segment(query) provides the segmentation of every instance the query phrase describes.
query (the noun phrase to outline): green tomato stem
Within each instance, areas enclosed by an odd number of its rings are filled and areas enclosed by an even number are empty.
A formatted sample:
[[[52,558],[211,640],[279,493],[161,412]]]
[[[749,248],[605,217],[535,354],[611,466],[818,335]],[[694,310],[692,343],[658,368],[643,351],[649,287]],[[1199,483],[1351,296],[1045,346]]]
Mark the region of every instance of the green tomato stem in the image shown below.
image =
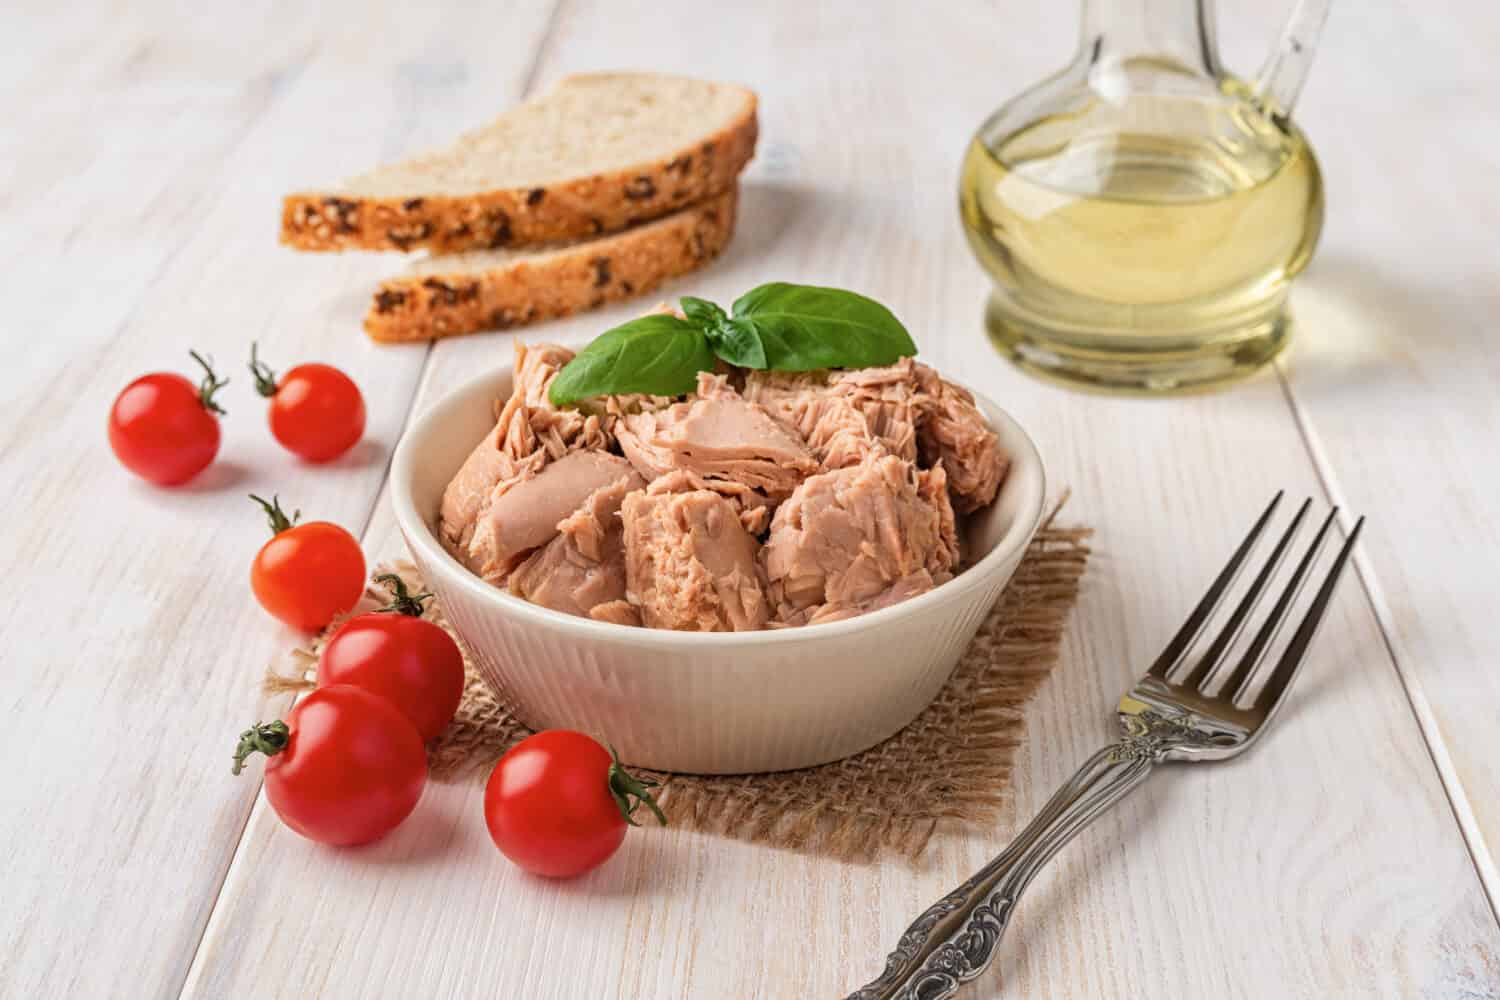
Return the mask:
[[[300,518],[300,510],[296,510],[289,519],[279,504],[279,497],[273,494],[272,501],[268,502],[256,495],[250,493],[249,498],[261,506],[268,518],[272,534],[276,535],[293,527]]]
[[[659,786],[657,781],[635,777],[624,769],[617,753],[611,745],[610,752],[613,760],[608,772],[608,787],[626,822],[633,827],[641,825],[633,818],[636,811],[643,803],[651,810],[661,825],[667,825],[667,818],[648,789]]]
[[[228,379],[219,379],[211,367],[211,362],[200,355],[194,350],[189,350],[190,355],[204,370],[204,376],[200,382],[199,389],[199,398],[202,405],[208,410],[219,415],[226,415],[226,411],[222,408],[214,398],[215,393],[230,383]]]
[[[261,396],[268,398],[274,396],[277,390],[277,384],[275,372],[264,363],[259,360],[257,354],[257,342],[252,342],[251,354],[249,368],[255,380],[256,389]]]
[[[374,582],[386,584],[394,592],[390,603],[376,610],[380,612],[398,613],[420,618],[425,610],[423,602],[435,596],[430,592],[424,592],[414,595],[410,594],[404,580],[394,574],[377,574],[374,578]]]
[[[241,733],[233,758],[232,775],[240,775],[246,760],[252,754],[258,752],[270,757],[280,753],[285,749],[289,740],[289,730],[284,721],[278,720],[268,724],[259,722]]]

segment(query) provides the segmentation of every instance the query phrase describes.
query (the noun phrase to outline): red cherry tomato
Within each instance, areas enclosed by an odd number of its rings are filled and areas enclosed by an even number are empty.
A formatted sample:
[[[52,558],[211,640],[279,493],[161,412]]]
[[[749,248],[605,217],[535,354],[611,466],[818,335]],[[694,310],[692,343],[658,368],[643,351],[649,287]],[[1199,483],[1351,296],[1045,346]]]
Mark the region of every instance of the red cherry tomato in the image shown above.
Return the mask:
[[[318,631],[334,618],[354,607],[364,590],[365,562],[358,541],[343,528],[329,522],[295,523],[300,512],[288,519],[275,496],[270,503],[254,495],[250,496],[267,512],[274,537],[259,550],[251,566],[251,585],[257,599],[265,610],[290,626],[307,631]]]
[[[118,460],[136,475],[160,485],[178,485],[189,480],[212,462],[220,445],[220,429],[217,416],[224,413],[213,397],[229,380],[218,380],[208,363],[194,351],[189,353],[206,370],[202,382],[196,387],[185,377],[172,373],[153,373],[134,380],[117,397],[110,411],[108,430],[110,445]]]
[[[284,722],[260,723],[241,734],[232,773],[239,774],[248,755],[257,751],[268,755],[264,779],[267,798],[281,819],[301,836],[328,845],[349,846],[371,842],[385,835],[409,815],[420,799],[428,771],[423,743],[411,723],[388,702],[364,690],[345,684],[314,690],[296,703]]]
[[[563,878],[579,875],[600,865],[616,852],[636,809],[644,802],[664,825],[666,819],[647,790],[656,783],[636,778],[625,772],[611,752],[587,735],[569,730],[551,730],[534,734],[510,750],[497,764],[488,781],[485,794],[485,817],[490,834],[500,851],[516,865],[536,875]]]
[[[339,369],[325,364],[311,363],[294,367],[278,380],[274,372],[256,357],[256,346],[252,344],[250,368],[260,394],[271,399],[268,417],[273,436],[286,448],[309,462],[326,462],[340,456],[360,440],[366,425],[366,407],[358,386]]]
[[[452,637],[439,626],[420,617],[427,594],[411,595],[400,577],[385,573],[374,578],[391,586],[396,594],[389,608],[357,616],[342,625],[325,646],[318,662],[317,685],[351,684],[385,698],[412,722],[425,742],[438,736],[453,718],[464,689],[464,667],[461,652]]]

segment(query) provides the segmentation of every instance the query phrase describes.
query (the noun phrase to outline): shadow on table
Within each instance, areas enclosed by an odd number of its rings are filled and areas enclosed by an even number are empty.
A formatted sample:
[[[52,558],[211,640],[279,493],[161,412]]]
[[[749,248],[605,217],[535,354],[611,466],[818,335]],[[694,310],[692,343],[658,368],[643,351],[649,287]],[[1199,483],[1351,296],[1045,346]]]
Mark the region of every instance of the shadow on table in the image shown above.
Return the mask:
[[[599,868],[583,876],[570,879],[549,879],[536,876],[526,876],[536,886],[562,896],[640,898],[672,896],[679,900],[688,895],[687,882],[701,860],[690,856],[695,850],[689,837],[678,836],[649,825],[628,832],[619,850]]]
[[[383,465],[387,457],[388,450],[382,442],[366,437],[358,442],[347,452],[321,467],[334,468],[358,469],[378,465]]]
[[[213,493],[236,489],[249,477],[250,471],[245,465],[231,460],[218,459],[202,472],[187,483],[173,488],[187,493]]]
[[[760,181],[746,181],[741,184],[735,235],[720,259],[725,265],[734,266],[763,259],[794,229],[810,230],[822,226],[816,214],[827,206],[821,193],[786,182]]]
[[[1305,387],[1313,392],[1376,391],[1421,377],[1423,368],[1455,369],[1465,365],[1492,363],[1485,349],[1488,319],[1500,313],[1500,284],[1478,290],[1475,281],[1451,285],[1427,279],[1420,273],[1395,273],[1348,254],[1319,259],[1292,293],[1295,340],[1287,358],[1294,388]]]

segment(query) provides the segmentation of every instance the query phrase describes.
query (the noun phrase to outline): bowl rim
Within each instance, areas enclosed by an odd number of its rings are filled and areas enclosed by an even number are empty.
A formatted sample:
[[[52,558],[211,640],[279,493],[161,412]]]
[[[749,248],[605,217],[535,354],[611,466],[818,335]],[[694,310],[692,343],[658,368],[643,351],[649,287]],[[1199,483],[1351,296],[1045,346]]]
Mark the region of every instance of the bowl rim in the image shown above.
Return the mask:
[[[1043,520],[1046,492],[1046,471],[1035,443],[1019,422],[990,398],[957,381],[972,394],[993,428],[997,417],[1010,437],[1022,444],[1021,454],[1011,454],[1012,467],[1006,481],[1022,463],[1035,469],[1037,485],[1031,504],[1019,510],[1014,523],[986,554],[954,578],[918,596],[881,609],[837,621],[788,628],[733,632],[690,632],[632,626],[583,618],[531,603],[479,578],[447,551],[413,497],[418,442],[439,431],[438,425],[459,400],[479,392],[479,386],[513,378],[509,365],[472,376],[423,409],[406,427],[393,455],[390,477],[392,498],[397,524],[409,549],[420,549],[423,562],[445,576],[445,582],[464,589],[469,598],[489,605],[498,611],[578,638],[677,649],[698,647],[708,651],[742,647],[836,640],[856,631],[889,625],[963,598],[985,583],[1029,544]]]

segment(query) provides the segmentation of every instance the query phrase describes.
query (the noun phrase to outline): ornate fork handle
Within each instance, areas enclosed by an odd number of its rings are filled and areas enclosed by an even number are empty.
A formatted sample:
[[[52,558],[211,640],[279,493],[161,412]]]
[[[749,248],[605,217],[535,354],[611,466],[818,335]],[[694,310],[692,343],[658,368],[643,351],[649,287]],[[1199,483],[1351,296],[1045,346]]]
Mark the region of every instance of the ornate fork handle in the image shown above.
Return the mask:
[[[1330,513],[1246,650],[1215,694],[1206,688],[1285,555],[1312,500],[1306,501],[1208,649],[1179,682],[1171,680],[1229,589],[1282,497],[1278,493],[1182,626],[1145,674],[1120,699],[1117,710],[1124,737],[1094,754],[1054,796],[1003,853],[920,916],[902,936],[879,978],[849,996],[849,1000],[945,1000],[988,967],[1020,896],[1043,866],[1091,821],[1140,784],[1160,761],[1222,760],[1246,750],[1280,705],[1314,638],[1364,521],[1356,521],[1296,630],[1248,708],[1235,700],[1246,697],[1268,649],[1288,615],[1338,513]]]
[[[961,984],[978,976],[989,965],[1019,897],[1040,869],[1091,821],[1140,784],[1167,750],[1158,734],[1133,733],[1095,753],[1047,803],[1039,814],[999,856],[917,918],[902,936],[878,978],[849,996],[848,1000],[942,1000],[953,996]]]

